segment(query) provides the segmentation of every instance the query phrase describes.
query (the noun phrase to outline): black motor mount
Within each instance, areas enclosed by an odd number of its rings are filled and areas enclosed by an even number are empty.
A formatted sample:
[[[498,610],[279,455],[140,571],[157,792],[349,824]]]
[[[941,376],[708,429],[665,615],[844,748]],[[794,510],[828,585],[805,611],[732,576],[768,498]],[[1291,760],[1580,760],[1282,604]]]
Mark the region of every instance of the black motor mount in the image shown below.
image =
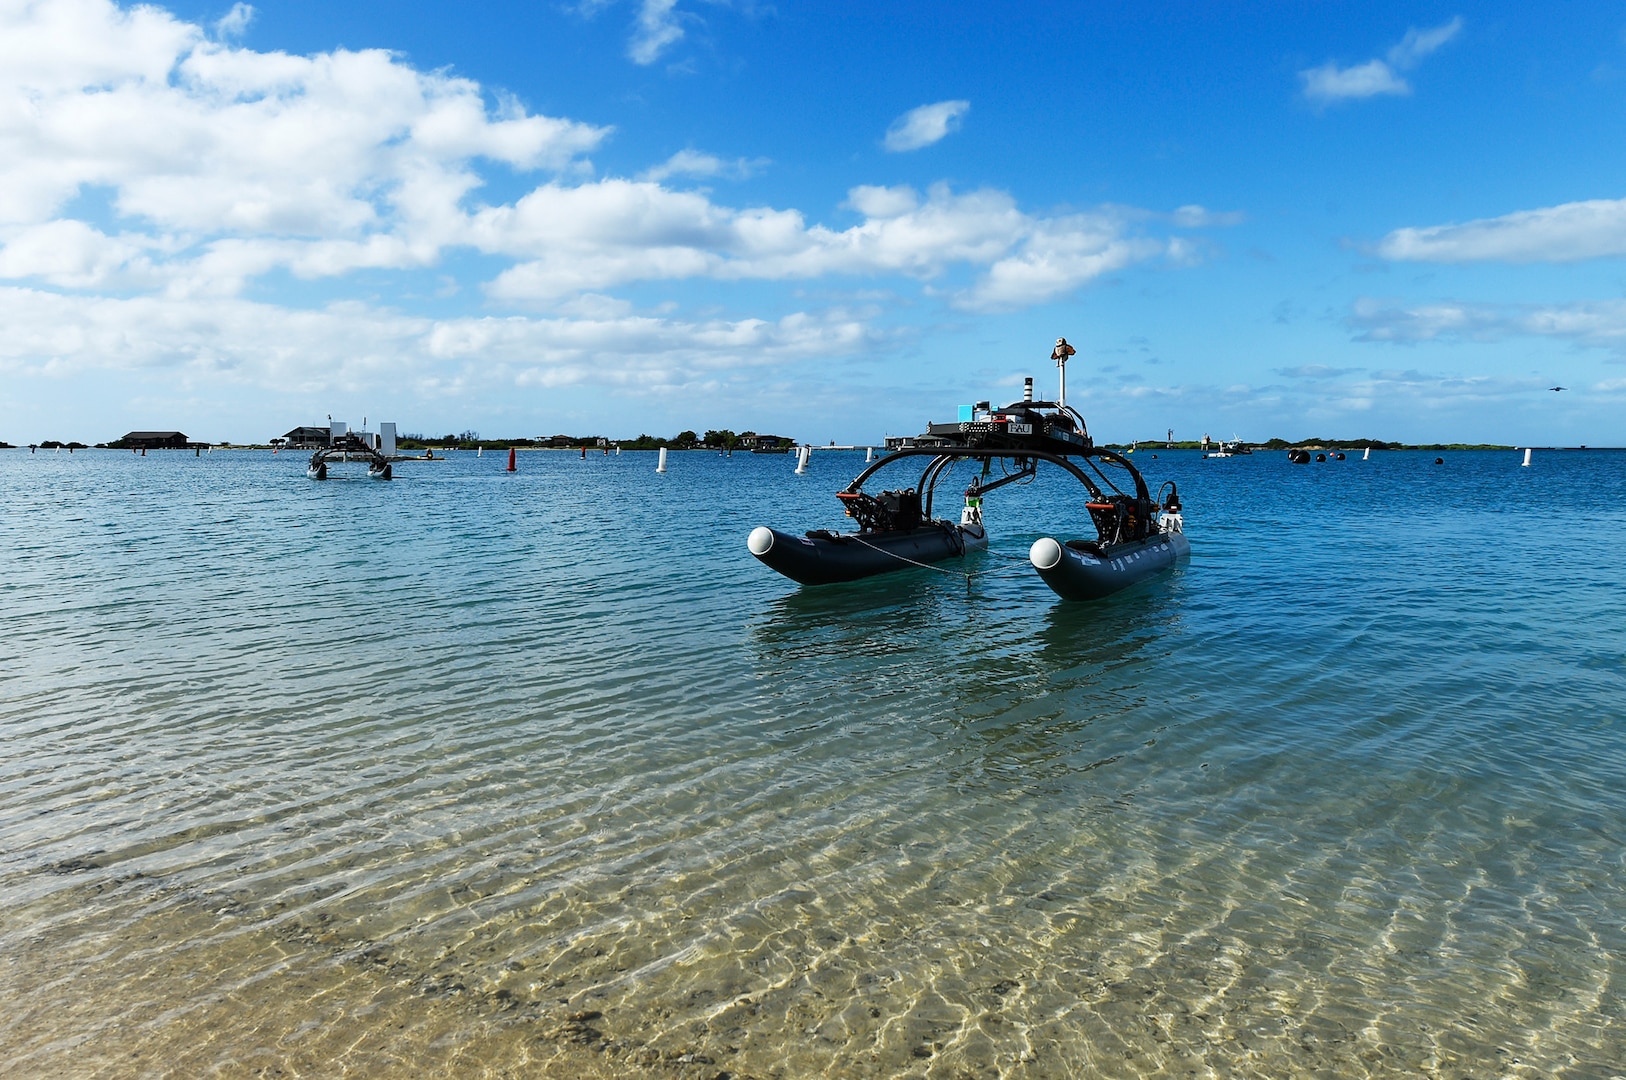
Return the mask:
[[[862,491],[840,492],[837,496],[845,505],[847,515],[857,522],[862,532],[880,532],[909,531],[921,526],[923,518],[921,499],[918,491],[913,488],[884,491],[875,496]]]

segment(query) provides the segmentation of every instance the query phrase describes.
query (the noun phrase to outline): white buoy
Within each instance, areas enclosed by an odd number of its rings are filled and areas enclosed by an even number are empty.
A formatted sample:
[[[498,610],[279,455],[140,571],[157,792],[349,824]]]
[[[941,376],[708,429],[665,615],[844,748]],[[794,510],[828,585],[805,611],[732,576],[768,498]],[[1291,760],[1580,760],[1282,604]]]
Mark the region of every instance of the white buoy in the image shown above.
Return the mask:
[[[794,472],[798,475],[805,474],[810,457],[810,446],[804,445],[799,448],[797,452],[797,466]]]
[[[477,447],[477,458],[483,456],[483,446],[479,446],[481,447]]]
[[[873,447],[866,447],[866,463],[870,463],[873,459]]]
[[[1362,461],[1369,460],[1370,452],[1370,447],[1364,449]]]
[[[616,445],[615,452],[616,456],[619,456],[621,452],[621,447]]]
[[[1524,458],[1522,464],[1525,468],[1531,465],[1532,448],[1525,448],[1524,453]]]
[[[657,473],[665,473],[667,470],[667,448],[659,447]]]
[[[1036,569],[1045,570],[1053,569],[1061,562],[1062,556],[1061,545],[1053,538],[1045,537],[1036,541],[1031,545],[1029,558],[1031,563]]]

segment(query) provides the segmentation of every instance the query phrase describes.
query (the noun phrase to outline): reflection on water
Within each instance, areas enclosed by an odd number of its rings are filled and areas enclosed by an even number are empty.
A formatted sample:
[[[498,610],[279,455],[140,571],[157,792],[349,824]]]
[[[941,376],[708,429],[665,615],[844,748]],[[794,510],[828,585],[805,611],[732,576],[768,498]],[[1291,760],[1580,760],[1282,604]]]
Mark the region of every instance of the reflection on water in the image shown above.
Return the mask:
[[[1149,1076],[1612,1076],[1623,1059],[1618,961],[1626,942],[1621,716],[1626,666],[1621,554],[1589,547],[1510,567],[1501,538],[1527,529],[1517,508],[1387,528],[1381,515],[1436,476],[1393,454],[1363,473],[1167,456],[1189,504],[1192,565],[1098,605],[1061,604],[1020,562],[1031,534],[998,535],[974,582],[922,570],[853,586],[801,591],[756,566],[742,540],[757,520],[812,525],[827,496],[773,461],[678,455],[664,478],[639,454],[587,463],[541,454],[506,479],[470,456],[381,485],[319,488],[259,456],[124,460],[85,454],[70,467],[0,458],[7,505],[0,668],[1,1073],[22,1076]],[[1607,455],[1565,460],[1576,476],[1535,482],[1622,493]],[[1450,484],[1490,495],[1497,458],[1460,455]],[[1588,633],[1549,641],[1553,597]]]

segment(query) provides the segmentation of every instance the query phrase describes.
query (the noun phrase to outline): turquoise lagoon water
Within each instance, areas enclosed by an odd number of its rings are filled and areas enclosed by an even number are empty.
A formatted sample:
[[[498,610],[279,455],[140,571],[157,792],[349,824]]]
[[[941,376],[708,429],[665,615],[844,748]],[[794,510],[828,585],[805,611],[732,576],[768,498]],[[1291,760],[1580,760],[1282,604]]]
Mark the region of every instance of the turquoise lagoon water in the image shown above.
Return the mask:
[[[1376,453],[1371,460],[1292,466],[1279,454],[1206,462],[1194,453],[1137,454],[1151,481],[1179,480],[1194,554],[1188,566],[1099,605],[1061,603],[1020,560],[1034,538],[1082,517],[1060,473],[987,500],[995,550],[970,560],[975,579],[917,570],[853,586],[801,590],[748,557],[750,528],[838,526],[836,491],[862,467],[861,455],[821,453],[799,478],[789,457],[678,455],[656,476],[653,455],[524,454],[511,477],[500,455],[401,465],[395,482],[307,481],[297,456],[5,452],[0,465],[0,1074],[20,1076],[1277,1076],[1606,1077],[1626,1074],[1626,453],[1450,454]]]

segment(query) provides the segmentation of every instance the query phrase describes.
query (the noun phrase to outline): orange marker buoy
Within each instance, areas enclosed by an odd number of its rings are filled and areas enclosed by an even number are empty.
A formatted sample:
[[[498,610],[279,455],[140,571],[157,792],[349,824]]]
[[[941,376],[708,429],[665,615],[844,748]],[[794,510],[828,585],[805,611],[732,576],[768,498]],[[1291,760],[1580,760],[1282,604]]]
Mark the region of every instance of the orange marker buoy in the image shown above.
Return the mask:
[[[512,446],[510,449],[506,471],[511,472],[516,472],[516,450]]]

